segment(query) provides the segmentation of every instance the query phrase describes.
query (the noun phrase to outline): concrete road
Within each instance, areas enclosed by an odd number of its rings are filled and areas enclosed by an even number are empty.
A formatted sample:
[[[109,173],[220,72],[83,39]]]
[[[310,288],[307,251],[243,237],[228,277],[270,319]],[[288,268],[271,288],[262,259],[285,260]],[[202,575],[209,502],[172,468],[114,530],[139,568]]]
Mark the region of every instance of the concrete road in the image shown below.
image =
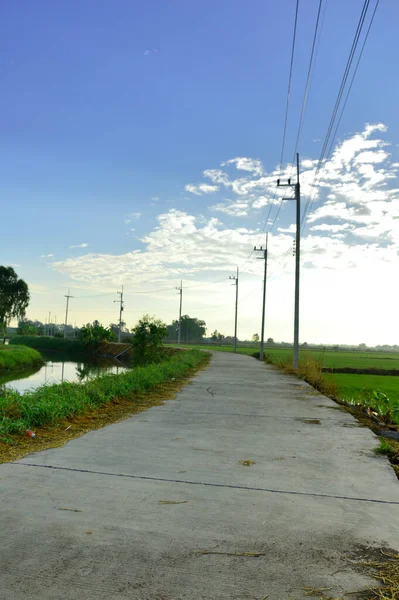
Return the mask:
[[[303,599],[307,587],[331,588],[326,594],[333,597],[365,588],[371,582],[352,569],[346,558],[358,548],[375,544],[399,549],[399,484],[387,460],[372,453],[378,442],[374,434],[309,386],[247,356],[215,353],[210,367],[199,374],[173,401],[72,441],[63,448],[39,452],[16,463],[0,466],[0,600],[45,599],[236,600],[262,599],[269,594],[270,600]],[[254,461],[253,466],[245,466],[239,461]]]

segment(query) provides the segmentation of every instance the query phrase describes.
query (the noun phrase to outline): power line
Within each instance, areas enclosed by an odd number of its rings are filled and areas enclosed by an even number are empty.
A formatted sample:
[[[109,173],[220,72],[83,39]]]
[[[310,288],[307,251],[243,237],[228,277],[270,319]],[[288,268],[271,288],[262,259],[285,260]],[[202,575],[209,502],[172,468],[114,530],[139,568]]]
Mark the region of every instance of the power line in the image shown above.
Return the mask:
[[[307,100],[309,88],[311,74],[316,42],[318,30],[321,11],[323,0],[319,0],[319,3],[316,21],[310,58],[305,88],[301,111],[300,120],[297,135],[294,153],[293,164],[295,161],[296,153],[297,153],[303,122]]]
[[[305,86],[305,89],[302,104],[300,118],[295,145],[293,163],[291,169],[291,176],[294,168],[294,164],[297,153],[304,118],[308,95],[309,88],[314,56],[318,31],[323,0],[319,0],[319,4],[317,14],[309,64]],[[276,223],[280,213],[283,203],[287,196],[282,197],[278,206],[277,212],[269,229],[269,233],[271,233]],[[282,170],[282,161],[281,159],[280,168],[280,177]],[[269,218],[271,210],[269,212],[268,218]],[[297,19],[297,12],[296,14],[296,21]],[[298,8],[298,2],[297,4],[297,10]],[[294,40],[295,38],[295,32],[294,34]],[[284,143],[284,137],[283,139],[283,145]]]
[[[327,160],[330,158],[332,150],[336,137],[338,129],[342,119],[343,114],[345,110],[348,99],[354,82],[358,69],[365,47],[374,19],[380,0],[377,0],[374,9],[363,43],[352,77],[341,111],[334,133],[332,139],[329,150],[327,156]]]
[[[285,144],[286,134],[288,119],[288,115],[290,99],[291,84],[293,68],[294,57],[296,36],[298,15],[299,4],[299,0],[297,0],[296,3],[294,26],[292,45],[291,52],[290,68],[289,73],[288,86],[285,115],[283,135],[281,154],[280,161],[280,176],[281,174],[281,169],[283,161],[284,155]]]
[[[102,293],[93,295],[83,296],[76,296],[73,298],[79,299],[94,298],[98,297],[102,297],[112,295],[114,295],[114,292],[108,292],[106,293]]]
[[[351,49],[348,57],[345,69],[341,82],[330,121],[316,169],[311,188],[314,188],[316,182],[319,178],[326,152],[339,108],[345,88],[349,75],[351,67],[357,47],[369,6],[371,0],[365,0],[352,43]],[[303,225],[312,207],[315,195],[310,192],[305,206],[301,224]]]
[[[280,159],[279,172],[280,178],[282,173],[282,168],[284,157],[285,144],[288,120],[289,107],[290,101],[291,85],[293,69],[294,58],[297,27],[299,4],[299,0],[297,0],[296,4],[292,44],[291,49],[291,54],[289,74],[288,83],[286,104],[281,151]],[[269,220],[277,195],[277,189],[276,187],[269,209],[261,235],[263,234]],[[268,230],[268,233],[271,233],[277,218],[276,216],[272,225]],[[282,199],[278,209],[277,215],[279,214],[282,203]]]

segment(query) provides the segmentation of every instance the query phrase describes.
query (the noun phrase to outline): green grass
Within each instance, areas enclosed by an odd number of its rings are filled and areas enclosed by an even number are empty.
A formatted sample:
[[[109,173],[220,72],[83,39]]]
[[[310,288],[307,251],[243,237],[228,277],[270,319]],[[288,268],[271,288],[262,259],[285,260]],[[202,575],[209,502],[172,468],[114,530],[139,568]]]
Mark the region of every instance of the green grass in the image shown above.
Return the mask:
[[[233,352],[233,346],[225,345],[222,346],[218,345],[213,345],[209,344],[199,345],[195,344],[195,348],[211,351],[216,350],[214,351],[229,352]],[[259,351],[259,347],[238,347],[237,350],[238,353],[252,356],[252,354]],[[177,344],[163,344],[167,347],[177,347]],[[190,345],[185,346],[183,343],[181,347],[194,348]]]
[[[40,350],[53,350],[73,353],[74,352],[86,352],[87,350],[83,342],[79,340],[75,340],[52,337],[44,336],[28,336],[16,335],[10,339],[10,345],[23,345]]]
[[[32,348],[24,346],[20,346],[0,345],[0,373],[30,368],[44,364],[44,362],[39,352]]]
[[[346,367],[364,369],[370,368],[387,369],[399,369],[399,353],[348,351],[341,351],[313,349],[309,348],[304,349],[300,348],[300,357],[303,359],[312,359],[318,362],[321,361],[323,367],[342,368]],[[265,349],[265,353],[270,359],[272,363],[284,362],[292,359],[293,352],[292,348],[267,347]],[[224,352],[233,352],[233,345],[210,345],[195,345],[196,348],[200,348]],[[241,354],[251,355],[259,351],[259,347],[237,346],[237,352]]]
[[[0,438],[4,441],[10,441],[10,436],[22,433],[27,429],[34,429],[46,425],[55,425],[66,418],[94,409],[118,397],[128,397],[134,392],[146,392],[165,381],[182,376],[190,369],[199,365],[204,359],[204,353],[194,349],[187,352],[176,353],[163,362],[142,367],[137,367],[118,375],[104,375],[83,384],[66,382],[37,388],[33,391],[22,394],[6,389],[0,397]]]
[[[388,396],[393,407],[399,407],[399,377],[394,376],[372,375],[342,374],[330,374],[328,373],[323,376],[329,381],[333,381],[336,385],[338,397],[346,401],[361,402],[370,399],[374,390],[379,390]]]
[[[386,455],[391,457],[395,457],[397,455],[397,451],[391,442],[383,438],[380,438],[380,445],[374,450],[376,454],[381,454]]]
[[[323,367],[342,368],[347,367],[351,368],[366,369],[376,368],[381,369],[399,369],[399,354],[395,353],[366,352],[354,351],[340,351],[312,349],[300,349],[300,357],[304,359],[309,358],[321,362]],[[292,358],[292,349],[278,348],[266,348],[265,353],[271,358],[272,362],[276,362],[280,360],[286,360]]]

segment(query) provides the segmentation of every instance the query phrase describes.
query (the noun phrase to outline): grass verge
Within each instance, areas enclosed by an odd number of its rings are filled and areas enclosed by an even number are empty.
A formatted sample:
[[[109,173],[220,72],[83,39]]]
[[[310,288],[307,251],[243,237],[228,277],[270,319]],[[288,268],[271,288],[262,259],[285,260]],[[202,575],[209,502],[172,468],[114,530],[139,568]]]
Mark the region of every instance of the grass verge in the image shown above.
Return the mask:
[[[42,365],[44,362],[39,352],[32,348],[24,346],[20,346],[0,345],[0,373],[20,369],[27,369]]]
[[[299,369],[293,369],[291,357],[286,357],[282,358],[278,355],[277,359],[266,352],[266,362],[274,365],[288,373],[293,374],[306,381],[316,389],[322,393],[335,399],[337,398],[337,389],[333,379],[327,379],[323,373],[323,364],[322,360],[316,360],[308,355],[304,355],[300,356]]]
[[[397,402],[393,401],[385,394],[379,390],[365,390],[355,396],[342,396],[334,378],[331,374],[323,375],[323,365],[322,360],[316,360],[310,356],[301,356],[298,370],[293,368],[290,359],[279,359],[275,361],[270,356],[266,354],[266,362],[275,366],[306,381],[314,388],[343,406],[363,424],[368,427],[379,436],[382,430],[399,431],[399,408]],[[382,437],[380,447],[376,449],[377,453],[387,455],[399,479],[399,442],[394,440],[387,441]]]
[[[63,445],[69,440],[93,429],[97,429],[154,406],[162,405],[166,400],[173,398],[176,393],[195,372],[208,364],[211,355],[195,350],[175,354],[166,361],[153,365],[136,368],[118,375],[104,375],[84,384],[66,383],[38,388],[33,392],[21,395],[13,393],[0,397],[0,463],[18,459],[30,452]],[[27,428],[36,432],[36,439],[32,439],[23,434]]]
[[[376,454],[384,455],[388,457],[399,480],[399,441],[395,440],[388,440],[384,438],[380,438],[380,444],[375,450]]]
[[[87,349],[82,341],[46,336],[31,336],[15,335],[10,340],[10,345],[23,345],[40,350],[61,350],[65,352],[87,352]]]

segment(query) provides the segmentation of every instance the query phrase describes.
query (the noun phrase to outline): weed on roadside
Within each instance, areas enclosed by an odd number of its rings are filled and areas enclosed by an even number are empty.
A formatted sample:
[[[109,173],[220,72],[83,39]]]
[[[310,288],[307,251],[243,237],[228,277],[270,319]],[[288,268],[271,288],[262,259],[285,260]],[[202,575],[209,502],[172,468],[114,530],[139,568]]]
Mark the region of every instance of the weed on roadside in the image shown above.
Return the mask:
[[[64,445],[68,441],[87,432],[110,424],[153,406],[161,405],[174,396],[194,373],[208,364],[210,355],[194,350],[195,354],[185,352],[167,362],[140,368],[118,375],[107,375],[83,384],[61,384],[38,389],[28,395],[10,395],[10,397],[0,397],[0,463],[15,460],[33,451]],[[35,441],[24,435],[25,429],[34,429],[36,436]]]

